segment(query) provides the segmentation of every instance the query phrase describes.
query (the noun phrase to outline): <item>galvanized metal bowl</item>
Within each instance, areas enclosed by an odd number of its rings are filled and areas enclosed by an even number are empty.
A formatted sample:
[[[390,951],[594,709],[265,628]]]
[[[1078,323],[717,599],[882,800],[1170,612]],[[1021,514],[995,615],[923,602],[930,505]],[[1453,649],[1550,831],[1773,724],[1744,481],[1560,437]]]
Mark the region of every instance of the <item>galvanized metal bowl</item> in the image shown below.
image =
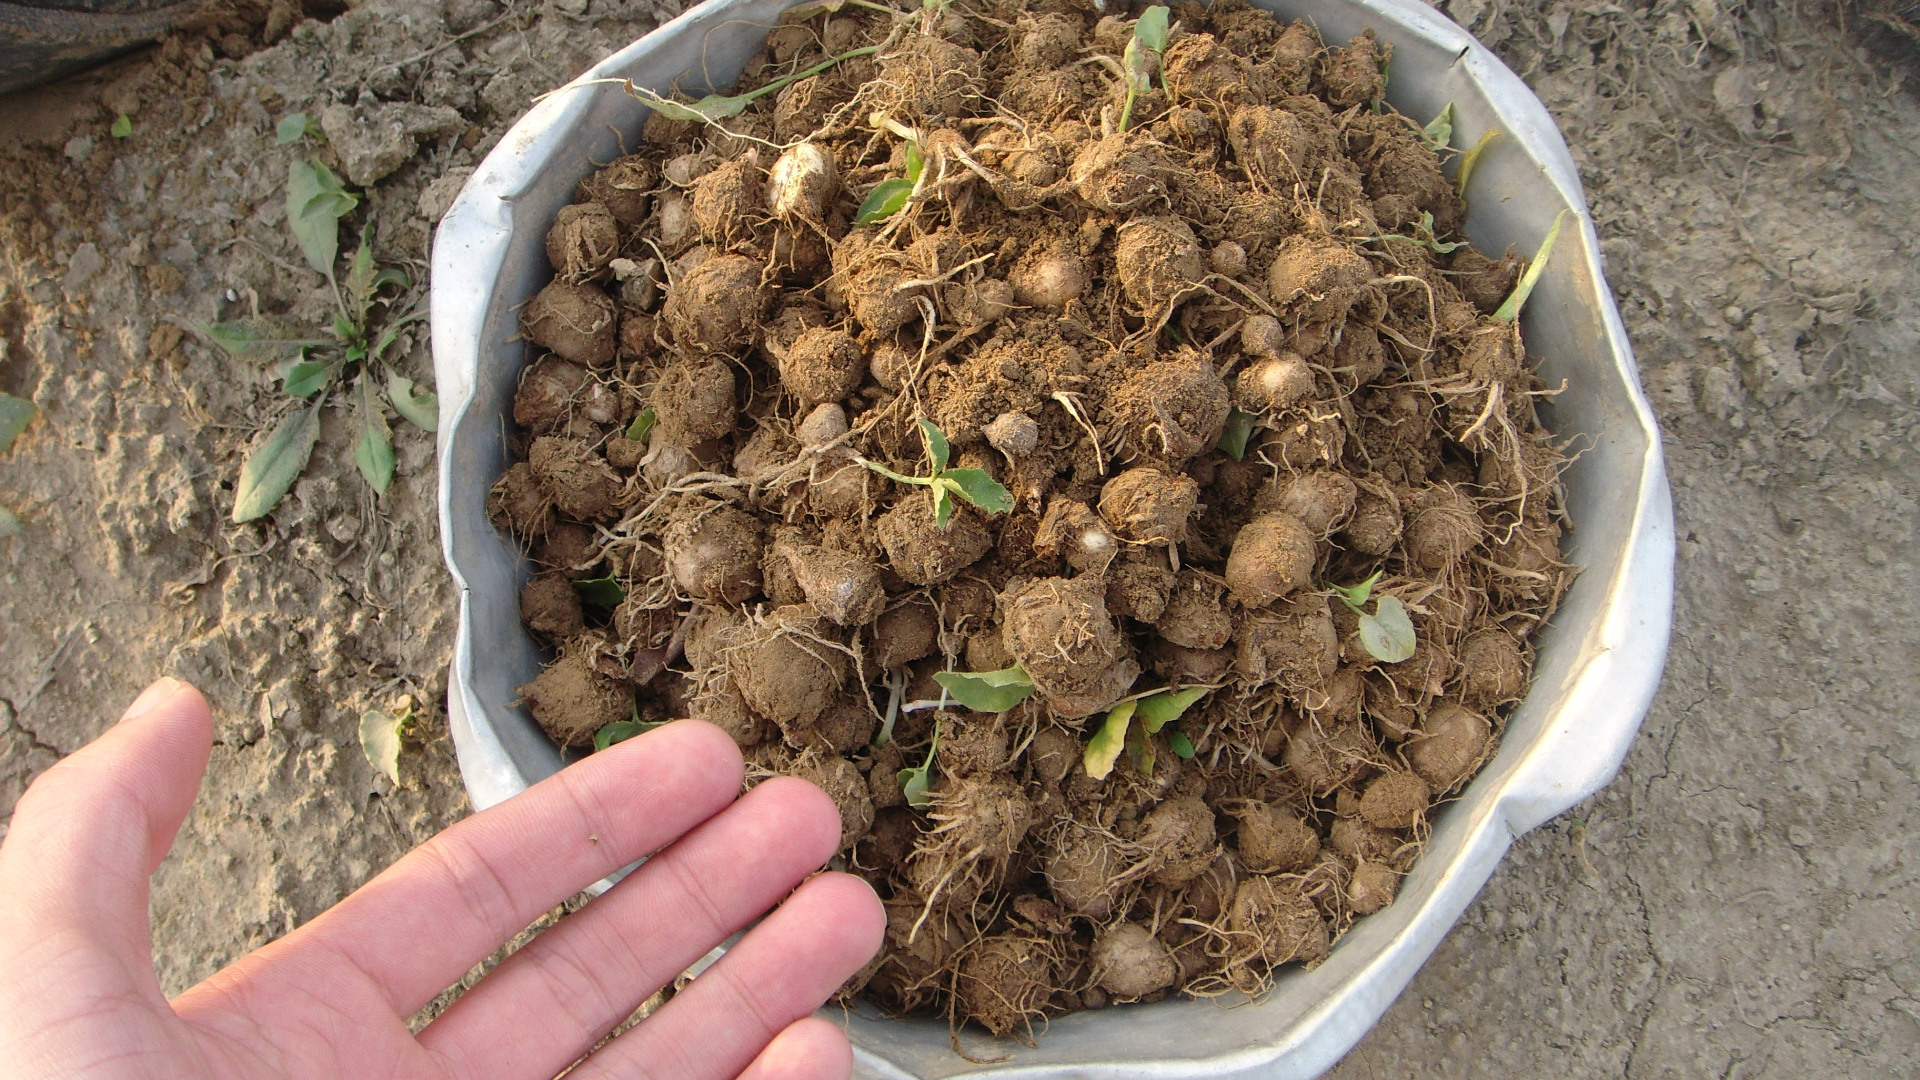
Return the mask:
[[[1390,908],[1360,921],[1315,971],[1288,971],[1264,999],[1227,1009],[1217,1002],[1174,1000],[1080,1014],[1053,1021],[1036,1047],[977,1044],[975,1056],[1006,1058],[983,1066],[953,1053],[944,1022],[856,1015],[849,1021],[861,1075],[880,1077],[1309,1077],[1332,1065],[1377,1020],[1482,887],[1512,840],[1599,789],[1612,778],[1649,705],[1662,669],[1670,628],[1673,552],[1671,508],[1657,433],[1603,269],[1574,162],[1544,106],[1513,73],[1464,31],[1417,0],[1270,0],[1263,4],[1285,18],[1305,17],[1334,43],[1371,28],[1395,47],[1388,97],[1403,112],[1425,118],[1454,102],[1456,145],[1470,145],[1489,129],[1503,131],[1476,168],[1466,233],[1482,250],[1531,252],[1562,209],[1582,214],[1563,236],[1523,318],[1529,348],[1547,382],[1568,386],[1545,410],[1550,427],[1585,450],[1564,476],[1569,511],[1578,528],[1567,537],[1566,558],[1580,569],[1556,616],[1539,636],[1534,687],[1509,719],[1500,751],[1458,800],[1438,812],[1431,841]],[[462,774],[477,809],[500,802],[562,767],[562,756],[514,701],[539,668],[540,651],[521,626],[516,595],[528,572],[511,539],[496,532],[484,512],[489,486],[507,466],[506,420],[527,347],[516,339],[516,309],[550,278],[543,235],[584,174],[638,143],[645,110],[616,87],[598,85],[553,95],[534,107],[483,162],[439,227],[433,254],[432,337],[441,406],[440,482],[442,545],[462,596],[448,704]],[[642,87],[699,93],[731,83],[789,0],[708,0],[580,76],[630,78]]]

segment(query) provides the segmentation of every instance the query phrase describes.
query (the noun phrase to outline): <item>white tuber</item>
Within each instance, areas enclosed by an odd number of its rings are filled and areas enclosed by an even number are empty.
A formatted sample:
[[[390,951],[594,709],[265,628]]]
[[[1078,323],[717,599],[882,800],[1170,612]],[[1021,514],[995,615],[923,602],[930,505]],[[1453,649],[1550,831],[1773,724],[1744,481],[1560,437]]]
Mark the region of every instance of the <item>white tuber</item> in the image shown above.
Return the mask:
[[[1022,413],[1008,412],[1001,414],[983,430],[987,441],[1010,459],[1020,458],[1032,453],[1039,443],[1039,427],[1033,419]]]
[[[798,427],[796,433],[802,445],[808,447],[823,445],[847,433],[849,429],[849,420],[845,409],[839,403],[830,402],[820,404],[807,414]]]
[[[776,160],[770,171],[766,191],[767,206],[775,216],[785,220],[798,219],[817,222],[823,220],[830,202],[838,188],[837,164],[831,153],[818,144],[809,142],[790,147]]]
[[[1241,337],[1242,350],[1253,357],[1274,358],[1281,354],[1285,335],[1279,321],[1270,315],[1256,314],[1249,317],[1242,326]]]

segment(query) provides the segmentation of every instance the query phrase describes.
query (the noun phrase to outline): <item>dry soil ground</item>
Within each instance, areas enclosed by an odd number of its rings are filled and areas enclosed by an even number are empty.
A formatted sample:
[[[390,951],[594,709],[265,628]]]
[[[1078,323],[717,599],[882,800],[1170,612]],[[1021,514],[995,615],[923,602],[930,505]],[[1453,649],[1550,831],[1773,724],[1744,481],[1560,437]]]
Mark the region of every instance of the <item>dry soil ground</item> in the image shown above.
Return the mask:
[[[1664,427],[1681,529],[1677,626],[1665,686],[1618,781],[1584,806],[1522,840],[1451,937],[1336,1076],[1786,1077],[1902,1074],[1920,1046],[1920,790],[1916,790],[1920,621],[1913,608],[1920,432],[1920,110],[1911,58],[1864,49],[1861,25],[1833,8],[1683,0],[1452,0],[1447,11],[1489,41],[1553,108],[1582,166],[1615,288]],[[252,35],[191,34],[83,77],[0,101],[0,389],[34,399],[44,412],[0,466],[0,500],[26,519],[26,534],[0,544],[0,812],[36,773],[99,732],[143,683],[165,671],[197,681],[216,701],[220,739],[204,794],[155,888],[156,959],[173,990],[310,917],[466,807],[436,709],[407,750],[397,788],[367,766],[354,742],[355,717],[401,693],[441,700],[452,602],[434,533],[431,438],[399,429],[399,480],[381,501],[355,475],[344,425],[331,417],[311,469],[270,524],[226,524],[239,457],[284,404],[269,370],[213,350],[191,327],[253,309],[318,323],[331,301],[287,237],[277,119],[339,104],[328,129],[366,193],[382,256],[423,274],[432,221],[462,177],[537,94],[673,13],[671,0],[373,0],[335,18]],[[424,341],[404,342],[403,370],[430,376]],[[363,125],[422,131],[382,145]]]

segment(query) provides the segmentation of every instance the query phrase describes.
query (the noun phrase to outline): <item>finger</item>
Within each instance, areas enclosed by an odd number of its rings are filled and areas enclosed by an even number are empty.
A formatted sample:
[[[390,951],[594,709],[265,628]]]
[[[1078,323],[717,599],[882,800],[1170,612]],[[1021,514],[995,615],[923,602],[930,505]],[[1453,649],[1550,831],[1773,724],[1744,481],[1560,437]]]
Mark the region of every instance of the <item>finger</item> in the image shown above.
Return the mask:
[[[219,975],[174,1002],[183,1013],[200,1006],[232,1005],[235,995],[274,1002],[309,994],[314,980],[341,988],[358,975],[406,1017],[539,916],[592,882],[664,846],[727,806],[739,791],[744,768],[737,746],[723,731],[699,721],[679,721],[624,742],[565,769],[526,791],[441,833],[314,921],[260,951],[244,977]]]
[[[582,1055],[652,994],[741,927],[771,907],[834,854],[841,828],[837,807],[822,791],[805,781],[785,777],[766,782],[659,854],[611,891],[520,950],[420,1034],[422,1045],[445,1061],[452,1077],[551,1075]],[[526,1031],[540,1031],[540,1039],[525,1038]]]
[[[641,1072],[692,1080],[728,1080],[747,1067],[777,1034],[818,1007],[876,953],[886,922],[880,901],[864,881],[846,874],[826,873],[811,879],[712,967],[679,993],[661,1010],[590,1057],[569,1079],[592,1080]]]
[[[0,857],[0,891],[10,915],[44,934],[62,928],[79,928],[95,939],[105,935],[114,948],[149,965],[149,878],[166,854],[196,794],[211,751],[212,726],[208,704],[195,688],[179,680],[163,678],[147,688],[112,729],[42,774],[17,803]]]
[[[851,1046],[844,1032],[830,1021],[815,1015],[794,1022],[776,1036],[740,1075],[739,1080],[846,1080],[851,1076],[853,1061]]]

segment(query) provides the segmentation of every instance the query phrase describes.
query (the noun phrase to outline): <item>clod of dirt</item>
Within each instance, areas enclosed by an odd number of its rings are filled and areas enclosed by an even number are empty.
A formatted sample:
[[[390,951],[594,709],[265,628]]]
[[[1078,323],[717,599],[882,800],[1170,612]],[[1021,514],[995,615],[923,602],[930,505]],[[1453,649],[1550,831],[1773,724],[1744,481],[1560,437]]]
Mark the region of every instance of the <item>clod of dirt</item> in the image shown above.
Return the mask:
[[[1193,513],[1198,501],[1198,484],[1183,474],[1171,474],[1155,467],[1140,467],[1118,474],[1101,487],[1099,513],[1118,537],[1132,542],[1160,546],[1185,541],[1187,520]]]
[[[531,579],[520,591],[520,608],[523,622],[532,630],[554,641],[562,641],[584,630],[584,610],[579,594],[570,581],[560,575],[543,575]]]
[[[1155,883],[1175,888],[1184,886],[1205,872],[1217,856],[1216,833],[1213,810],[1198,797],[1178,796],[1164,801],[1148,813],[1142,823],[1138,844],[1150,852],[1149,861],[1154,868],[1150,879]]]
[[[1391,904],[1396,895],[1401,875],[1388,864],[1381,862],[1361,861],[1355,866],[1346,891],[1347,906],[1355,913],[1361,915],[1372,914]]]
[[[1109,400],[1127,446],[1134,454],[1166,462],[1171,468],[1182,469],[1192,458],[1219,443],[1231,406],[1229,389],[1211,365],[1182,359],[1149,362],[1130,375]]]
[[[553,500],[536,476],[531,465],[526,462],[519,462],[509,468],[490,489],[488,501],[489,521],[518,537],[543,538],[555,516]]]
[[[1083,299],[1092,287],[1085,261],[1063,240],[1055,240],[1032,249],[1016,263],[1008,277],[1017,303],[1056,314],[1064,313],[1070,305]]]
[[[755,216],[761,211],[762,189],[760,171],[749,159],[725,161],[698,179],[692,187],[691,209],[695,223],[704,238],[713,243],[726,244],[751,232]]]
[[[1357,490],[1352,514],[1338,536],[1346,545],[1363,554],[1379,556],[1391,552],[1403,537],[1403,517],[1399,503],[1392,493],[1363,486]]]
[[[772,610],[761,623],[738,630],[725,657],[726,668],[749,707],[787,731],[794,725],[812,724],[834,702],[846,680],[850,661],[833,635],[833,626],[805,605],[790,605]]]
[[[1115,255],[1116,271],[1123,290],[1138,310],[1152,311],[1200,281],[1206,273],[1198,239],[1189,225],[1180,218],[1162,216],[1133,219],[1118,230]]]
[[[1256,875],[1240,882],[1229,911],[1228,925],[1236,946],[1271,967],[1298,960],[1311,964],[1325,957],[1330,949],[1330,933],[1316,906],[1304,895],[1297,880]]]
[[[919,492],[910,492],[875,522],[875,532],[894,572],[911,584],[928,585],[943,583],[985,556],[994,547],[993,535],[973,510],[958,507],[944,529],[936,527],[932,500]]]
[[[805,330],[788,348],[780,359],[779,368],[782,383],[805,408],[819,403],[839,401],[853,392],[867,376],[865,355],[850,336],[843,331],[818,327]]]
[[[1292,691],[1322,685],[1338,667],[1338,636],[1325,600],[1305,596],[1275,613],[1250,613],[1236,630],[1234,670],[1251,686],[1278,683]]]
[[[633,709],[633,696],[621,681],[601,671],[590,648],[563,652],[560,658],[542,670],[531,683],[520,686],[516,691],[544,732],[562,747],[591,745],[596,732],[608,723],[628,719]]]
[[[1038,424],[1024,413],[1006,412],[999,415],[982,430],[987,442],[1012,460],[1026,457],[1038,447],[1040,433]]]
[[[1102,518],[1082,501],[1056,497],[1049,504],[1037,527],[1032,542],[1034,552],[1046,558],[1063,558],[1076,569],[1084,571],[1099,571],[1111,564],[1119,552],[1119,542]]]
[[[1418,491],[1409,502],[1405,530],[1405,546],[1413,562],[1426,569],[1439,570],[1451,567],[1485,538],[1485,530],[1472,499],[1448,484]]]
[[[1268,279],[1269,294],[1274,303],[1298,311],[1303,321],[1309,324],[1332,324],[1343,320],[1373,276],[1373,271],[1365,256],[1353,247],[1329,238],[1295,237],[1283,242],[1269,270]]]
[[[628,155],[589,175],[579,186],[574,199],[580,203],[597,203],[604,206],[618,222],[628,226],[637,226],[646,222],[652,209],[652,191],[659,186],[660,169],[649,157],[642,155]]]
[[[1092,979],[1117,1002],[1137,1001],[1172,986],[1178,973],[1172,954],[1146,927],[1136,923],[1123,923],[1100,934],[1095,940],[1091,955]]]
[[[870,561],[854,554],[810,546],[782,548],[780,552],[785,558],[808,604],[816,611],[841,626],[861,626],[877,618],[887,598],[879,572]]]
[[[598,424],[612,423],[617,417],[618,402],[613,393],[597,381],[586,368],[555,356],[545,356],[526,368],[515,396],[513,412],[515,423],[541,434],[556,432],[577,416]]]
[[[1485,717],[1455,703],[1442,701],[1430,708],[1422,729],[1404,744],[1403,753],[1412,769],[1438,793],[1450,792],[1477,768],[1489,751],[1491,728]]]
[[[606,206],[590,202],[565,206],[559,212],[546,240],[547,256],[559,278],[570,281],[582,281],[602,275],[618,253],[618,227],[613,214]]]
[[[730,365],[720,359],[690,358],[675,362],[664,370],[654,386],[652,404],[656,414],[655,438],[667,446],[690,447],[732,432],[737,416],[734,375]]]
[[[1392,45],[1382,47],[1372,30],[1368,29],[1347,47],[1329,50],[1326,67],[1322,77],[1328,104],[1336,108],[1347,108],[1377,101],[1385,91],[1385,69],[1392,56]]]
[[[1035,942],[1014,934],[987,938],[961,956],[954,983],[958,1006],[965,1016],[1000,1037],[1027,1030],[1053,992],[1053,966],[1051,956]]]
[[[839,851],[844,853],[852,849],[856,841],[872,827],[876,812],[864,778],[853,764],[842,756],[810,754],[800,755],[785,772],[809,781],[826,793],[834,802],[840,813],[842,825]]]
[[[690,596],[701,600],[738,604],[760,592],[762,580],[763,537],[760,522],[745,511],[729,505],[721,505],[675,521],[661,536],[668,570],[679,587]]]
[[[1045,854],[1042,867],[1054,899],[1070,913],[1096,920],[1105,920],[1113,910],[1119,885],[1117,880],[1126,868],[1127,860],[1116,839],[1103,831],[1073,820],[1063,829]]]
[[[521,329],[530,342],[567,360],[593,368],[604,367],[612,362],[616,353],[617,313],[613,301],[598,287],[588,283],[556,280],[537,293],[521,312]]]
[[[1226,605],[1225,584],[1219,577],[1199,571],[1183,570],[1179,574],[1160,616],[1151,622],[1162,640],[1175,646],[1195,650],[1217,650],[1228,644],[1233,633],[1233,618]]]
[[[761,266],[745,255],[727,254],[712,257],[682,275],[669,289],[661,314],[677,341],[695,348],[724,353],[748,345],[770,299]]]
[[[1047,578],[1036,580],[1005,596],[1002,631],[1007,648],[1028,674],[1037,691],[1060,716],[1071,718],[1085,716],[1108,706],[1126,693],[1141,670],[1107,611],[1104,585],[1093,577]]]
[[[1431,799],[1431,792],[1426,781],[1412,772],[1389,771],[1368,782],[1360,797],[1358,809],[1361,816],[1372,825],[1384,829],[1410,829],[1425,811]]]
[[[1162,194],[1166,188],[1162,178],[1168,167],[1159,153],[1134,135],[1119,133],[1085,144],[1075,156],[1069,169],[1068,181],[1085,204],[1096,211],[1113,214],[1123,214],[1145,205]]]
[[[1236,834],[1236,850],[1241,866],[1252,873],[1263,874],[1297,872],[1310,867],[1319,856],[1321,844],[1317,830],[1288,807],[1251,801],[1234,808],[1233,813],[1239,822]]]
[[[879,671],[890,671],[905,664],[932,654],[936,647],[939,625],[937,614],[931,604],[921,600],[913,600],[891,607],[879,615],[872,628],[868,655]]]
[[[594,452],[584,440],[544,436],[535,440],[527,455],[534,478],[561,513],[582,521],[604,520],[617,514],[622,482],[604,458]]]
[[[1163,618],[1176,580],[1174,572],[1165,565],[1129,549],[1108,567],[1106,595],[1108,609],[1113,614],[1152,624]]]
[[[1225,568],[1225,581],[1235,600],[1251,607],[1263,607],[1311,584],[1316,557],[1316,534],[1298,517],[1282,510],[1261,515],[1242,527],[1235,537]]]
[[[1528,663],[1514,639],[1504,631],[1493,629],[1474,633],[1461,644],[1457,658],[1462,672],[1459,693],[1460,700],[1467,708],[1484,711],[1517,700],[1524,694],[1527,684]]]
[[[1352,479],[1343,473],[1332,469],[1318,469],[1293,475],[1256,498],[1255,511],[1277,510],[1296,517],[1314,537],[1325,538],[1344,526],[1354,512],[1358,490]]]

